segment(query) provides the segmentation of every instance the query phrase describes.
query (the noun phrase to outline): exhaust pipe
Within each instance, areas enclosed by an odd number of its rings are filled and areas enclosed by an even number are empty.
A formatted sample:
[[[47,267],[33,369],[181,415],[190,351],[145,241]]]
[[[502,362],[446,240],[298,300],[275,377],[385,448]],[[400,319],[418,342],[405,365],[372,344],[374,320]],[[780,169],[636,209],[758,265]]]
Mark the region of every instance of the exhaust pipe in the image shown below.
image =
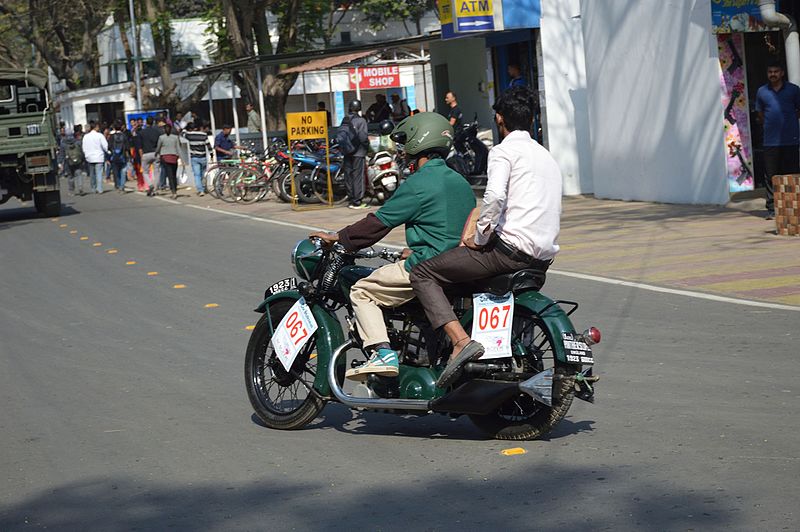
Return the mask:
[[[344,393],[337,381],[336,374],[337,362],[340,356],[355,345],[352,339],[348,339],[346,342],[335,349],[331,357],[328,368],[328,379],[331,390],[335,398],[343,404],[351,408],[362,408],[367,409],[392,410],[430,411],[429,401],[425,400],[368,398],[354,397]]]

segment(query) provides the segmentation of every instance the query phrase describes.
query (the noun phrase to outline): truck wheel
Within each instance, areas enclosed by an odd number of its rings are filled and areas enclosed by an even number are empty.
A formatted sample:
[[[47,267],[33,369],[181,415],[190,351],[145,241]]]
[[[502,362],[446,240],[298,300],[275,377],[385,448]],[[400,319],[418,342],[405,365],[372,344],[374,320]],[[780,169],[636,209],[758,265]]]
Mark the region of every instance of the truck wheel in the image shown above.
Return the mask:
[[[34,204],[37,211],[38,212],[46,216],[59,216],[61,209],[60,193],[59,189],[54,191],[34,192]]]

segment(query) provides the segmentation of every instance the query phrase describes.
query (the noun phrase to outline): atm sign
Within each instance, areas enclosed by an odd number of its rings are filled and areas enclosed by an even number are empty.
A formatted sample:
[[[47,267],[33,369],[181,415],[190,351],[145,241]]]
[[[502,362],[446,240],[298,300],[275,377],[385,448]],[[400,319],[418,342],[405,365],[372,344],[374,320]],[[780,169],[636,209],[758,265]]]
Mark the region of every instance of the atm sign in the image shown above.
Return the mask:
[[[492,16],[493,14],[492,4],[491,0],[456,0],[457,12],[457,17],[468,16]]]
[[[357,69],[359,82],[358,85],[360,89],[380,89],[385,88],[400,87],[400,73],[398,64],[393,66],[367,67]],[[356,68],[349,68],[350,89],[355,91],[356,85]]]

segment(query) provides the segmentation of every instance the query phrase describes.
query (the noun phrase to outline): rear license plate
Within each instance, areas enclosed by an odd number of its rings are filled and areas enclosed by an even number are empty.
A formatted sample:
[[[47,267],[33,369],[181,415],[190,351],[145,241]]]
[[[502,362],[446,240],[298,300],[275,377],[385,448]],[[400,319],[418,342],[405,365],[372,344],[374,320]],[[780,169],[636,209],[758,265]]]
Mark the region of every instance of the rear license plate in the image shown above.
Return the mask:
[[[571,333],[563,332],[562,337],[567,362],[577,364],[593,364],[594,362],[591,348],[578,333]]]
[[[386,185],[395,184],[397,183],[397,177],[393,175],[388,175],[390,176],[386,176],[381,179],[382,184],[386,186]]]
[[[297,289],[297,279],[293,277],[287,278],[277,282],[268,287],[265,293],[265,298],[266,298],[277,293]]]

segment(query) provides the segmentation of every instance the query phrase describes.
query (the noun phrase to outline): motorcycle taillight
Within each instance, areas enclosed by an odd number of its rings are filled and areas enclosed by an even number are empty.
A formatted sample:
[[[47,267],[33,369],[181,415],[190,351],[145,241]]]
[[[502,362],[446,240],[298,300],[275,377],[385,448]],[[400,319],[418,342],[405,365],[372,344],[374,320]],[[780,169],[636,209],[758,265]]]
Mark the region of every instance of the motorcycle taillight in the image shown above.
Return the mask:
[[[392,167],[392,163],[390,161],[389,163],[381,164],[379,166],[380,170],[387,170],[391,168]]]

